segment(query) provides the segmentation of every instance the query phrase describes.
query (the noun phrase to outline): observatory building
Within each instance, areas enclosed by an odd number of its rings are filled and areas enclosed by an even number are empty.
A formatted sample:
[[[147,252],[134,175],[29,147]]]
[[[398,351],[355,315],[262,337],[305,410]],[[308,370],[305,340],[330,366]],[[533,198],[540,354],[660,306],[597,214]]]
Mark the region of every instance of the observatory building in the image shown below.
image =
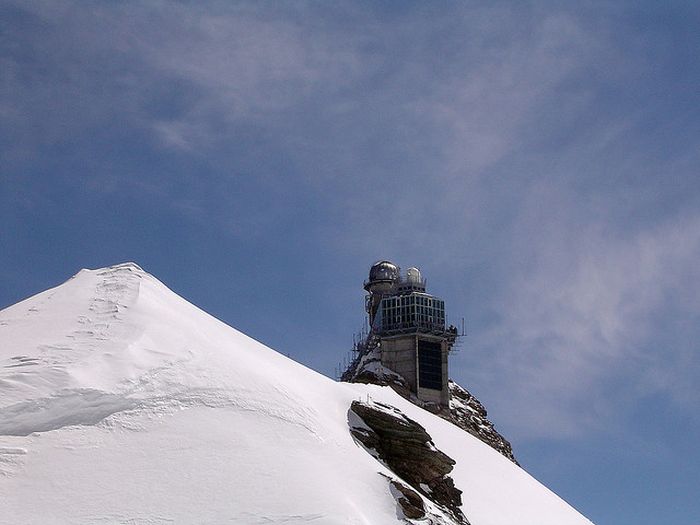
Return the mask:
[[[448,373],[448,355],[458,335],[455,327],[446,327],[444,301],[426,292],[426,284],[418,268],[410,267],[403,276],[398,266],[383,259],[372,265],[364,288],[367,292],[366,303],[369,325],[369,333],[363,345],[363,352],[378,350],[382,365],[403,377],[412,393],[425,402],[449,406]]]

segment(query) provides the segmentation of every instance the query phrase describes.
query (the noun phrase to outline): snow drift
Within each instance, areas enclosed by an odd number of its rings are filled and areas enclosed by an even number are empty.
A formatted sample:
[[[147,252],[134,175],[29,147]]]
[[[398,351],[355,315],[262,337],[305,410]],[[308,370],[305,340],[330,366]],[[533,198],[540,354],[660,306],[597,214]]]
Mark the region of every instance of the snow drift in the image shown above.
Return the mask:
[[[65,283],[0,311],[0,523],[267,523],[371,524],[400,523],[405,520],[388,480],[397,477],[353,439],[348,427],[348,410],[354,400],[371,400],[393,406],[426,429],[436,446],[456,462],[451,475],[463,498],[462,512],[473,525],[544,525],[591,524],[588,520],[512,462],[461,429],[409,403],[387,387],[334,382],[255,341],[191,305],[133,263],[95,270],[83,270]]]

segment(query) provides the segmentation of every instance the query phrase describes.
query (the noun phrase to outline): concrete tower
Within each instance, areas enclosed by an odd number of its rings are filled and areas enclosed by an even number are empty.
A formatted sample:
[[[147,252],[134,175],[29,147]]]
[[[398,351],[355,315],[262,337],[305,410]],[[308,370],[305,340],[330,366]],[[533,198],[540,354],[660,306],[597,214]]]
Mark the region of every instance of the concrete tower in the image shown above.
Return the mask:
[[[367,292],[366,307],[370,328],[367,347],[379,349],[382,365],[403,377],[411,390],[422,401],[449,406],[448,374],[448,355],[457,337],[457,330],[453,327],[446,328],[444,301],[426,292],[425,281],[417,268],[412,267],[402,276],[399,267],[389,261],[383,260],[377,262],[371,267],[368,280],[363,285]]]

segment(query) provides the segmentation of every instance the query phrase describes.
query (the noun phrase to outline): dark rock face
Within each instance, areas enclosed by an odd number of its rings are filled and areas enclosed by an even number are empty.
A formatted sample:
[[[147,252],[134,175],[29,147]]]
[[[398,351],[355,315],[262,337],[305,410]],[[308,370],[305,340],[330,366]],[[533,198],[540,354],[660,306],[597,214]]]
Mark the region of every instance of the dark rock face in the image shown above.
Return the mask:
[[[362,403],[355,400],[349,410],[361,420],[361,424],[353,426],[351,417],[351,434],[390,469],[409,484],[411,489],[399,483],[394,487],[403,495],[398,500],[406,516],[410,518],[420,518],[426,515],[425,508],[417,493],[421,494],[447,512],[459,524],[469,524],[461,510],[461,491],[455,487],[452,478],[447,475],[452,471],[455,461],[435,447],[430,436],[423,427],[393,407],[377,403]]]
[[[443,410],[438,414],[476,437],[496,450],[517,465],[518,463],[513,454],[511,445],[500,433],[496,431],[492,422],[487,419],[487,412],[478,399],[465,389],[450,379],[449,383],[450,397],[450,406],[449,411]]]
[[[412,401],[419,401],[416,397],[411,394],[408,384],[404,378],[395,372],[383,366],[381,363],[380,351],[377,347],[363,355],[346,370],[341,378],[342,381],[355,383],[374,384],[382,386],[389,386],[396,391],[399,395]]]
[[[397,500],[405,516],[411,519],[421,519],[425,517],[426,513],[425,507],[422,499],[418,493],[411,489],[411,488],[396,480],[393,480],[389,483],[402,495]]]
[[[452,380],[449,381],[450,401],[449,408],[432,403],[427,403],[420,400],[411,392],[404,378],[381,365],[379,351],[375,349],[362,357],[350,368],[346,372],[341,379],[349,382],[375,384],[382,386],[389,386],[400,395],[415,404],[453,423],[490,446],[516,464],[518,463],[514,456],[511,445],[501,434],[496,431],[492,422],[488,420],[486,410],[476,397]]]

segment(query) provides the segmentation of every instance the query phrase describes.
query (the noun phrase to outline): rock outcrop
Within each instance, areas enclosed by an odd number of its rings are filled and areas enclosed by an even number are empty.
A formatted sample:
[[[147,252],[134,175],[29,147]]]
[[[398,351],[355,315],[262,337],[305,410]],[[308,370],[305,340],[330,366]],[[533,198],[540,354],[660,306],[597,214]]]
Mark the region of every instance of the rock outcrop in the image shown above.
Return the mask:
[[[400,395],[413,403],[442,417],[476,437],[496,450],[510,460],[519,465],[514,456],[510,442],[503,437],[494,427],[493,423],[487,418],[487,411],[480,401],[467,390],[452,380],[448,382],[450,394],[450,404],[449,409],[433,403],[427,403],[419,399],[411,392],[407,383],[403,377],[382,365],[379,348],[375,347],[358,358],[345,372],[341,378],[342,381],[373,384],[390,387]]]
[[[476,437],[493,448],[507,458],[517,464],[518,463],[514,456],[510,442],[503,437],[494,427],[493,423],[487,418],[487,411],[477,398],[468,391],[450,379],[449,383],[450,397],[450,406],[449,411],[442,411],[438,414]]]
[[[379,349],[375,348],[362,356],[353,365],[352,364],[341,378],[342,381],[357,383],[374,384],[382,386],[389,386],[403,397],[410,400],[415,403],[419,401],[416,397],[412,395],[408,384],[402,376],[382,365]]]
[[[406,416],[396,408],[376,402],[365,403],[354,401],[350,409],[349,416],[350,432],[356,440],[400,478],[407,483],[410,487],[398,480],[391,480],[392,485],[398,492],[397,500],[405,516],[412,519],[422,519],[430,513],[424,502],[424,498],[433,503],[449,516],[452,522],[464,525],[469,523],[460,508],[462,504],[461,491],[455,487],[453,480],[448,474],[452,471],[455,461],[435,447],[430,436],[422,426]]]
[[[421,496],[414,490],[397,480],[391,480],[390,483],[392,489],[392,493],[394,493],[404,515],[407,519],[424,519],[426,515],[426,509]]]

